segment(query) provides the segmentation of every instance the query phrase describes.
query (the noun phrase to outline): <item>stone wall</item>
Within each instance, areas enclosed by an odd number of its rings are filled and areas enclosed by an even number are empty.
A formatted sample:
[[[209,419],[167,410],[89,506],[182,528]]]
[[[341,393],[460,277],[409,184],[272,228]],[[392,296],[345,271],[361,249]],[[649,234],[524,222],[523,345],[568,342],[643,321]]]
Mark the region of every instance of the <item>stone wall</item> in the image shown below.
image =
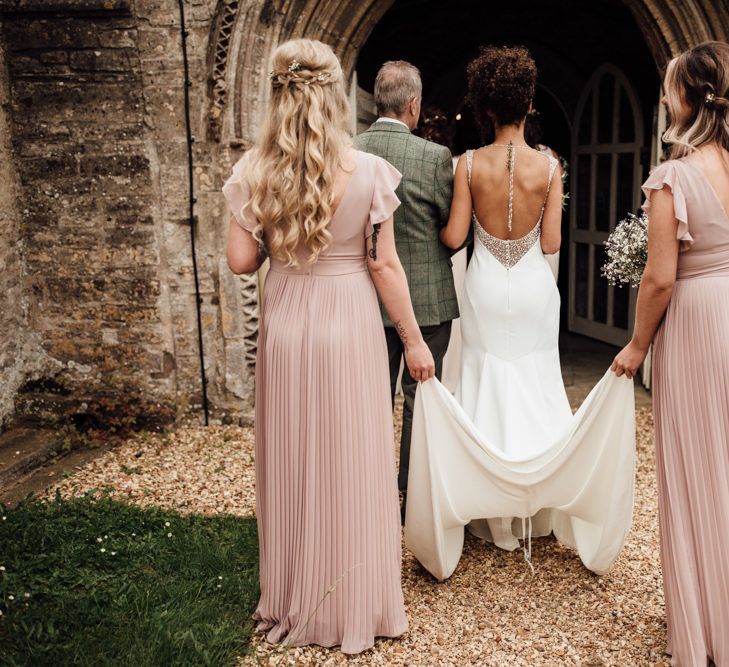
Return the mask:
[[[198,319],[191,246],[185,87],[189,91],[193,160],[193,189],[202,332],[211,419],[247,422],[253,409],[252,373],[257,317],[256,279],[233,277],[224,262],[227,211],[220,194],[221,182],[241,151],[221,150],[214,133],[210,135],[209,35],[221,15],[214,0],[185,2],[190,84],[186,86],[178,3],[172,0],[133,3],[129,0],[20,0],[0,4],[4,71],[0,83],[8,99],[0,123],[5,143],[0,145],[2,168],[0,255],[7,267],[2,277],[9,306],[3,309],[2,376],[4,403],[0,405],[0,422],[69,419],[81,424],[134,417],[140,424],[202,418],[202,387]],[[18,352],[31,341],[37,343],[34,354]]]
[[[5,13],[3,30],[10,80],[10,106],[13,158],[20,178],[19,223],[33,303],[33,327],[47,356],[57,362],[58,371],[27,384],[16,401],[18,418],[49,418],[66,414],[94,419],[98,413],[138,410],[150,421],[167,420],[176,413],[174,348],[171,343],[161,271],[158,160],[150,132],[139,43],[138,22],[123,3],[67,6],[42,4]]]
[[[20,191],[14,164],[10,139],[10,126],[8,117],[10,85],[4,47],[0,43],[0,224],[2,231],[0,235],[0,341],[0,366],[3,370],[0,398],[0,422],[13,411],[15,394],[28,379],[49,370],[52,366],[40,347],[40,338],[31,330],[31,320],[34,313],[24,261],[24,247],[19,221],[18,200]]]

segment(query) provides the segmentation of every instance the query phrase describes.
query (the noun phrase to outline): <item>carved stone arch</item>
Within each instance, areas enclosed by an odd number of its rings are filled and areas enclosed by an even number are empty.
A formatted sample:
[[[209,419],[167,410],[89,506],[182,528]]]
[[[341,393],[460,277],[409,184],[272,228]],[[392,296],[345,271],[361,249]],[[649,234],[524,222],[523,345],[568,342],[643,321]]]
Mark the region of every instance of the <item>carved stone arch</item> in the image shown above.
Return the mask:
[[[346,80],[350,79],[355,66],[357,54],[372,30],[395,0],[288,0],[257,2],[239,0],[241,5],[233,21],[224,26],[222,20],[211,40],[211,49],[215,55],[211,76],[211,118],[218,118],[222,128],[219,137],[223,144],[233,144],[245,149],[250,143],[261,116],[266,99],[267,68],[270,54],[279,43],[288,39],[303,37],[321,40],[331,45],[342,62]],[[230,3],[237,0],[221,0],[221,4]],[[225,91],[224,95],[216,95],[214,91]]]
[[[267,97],[267,71],[271,52],[280,42],[297,37],[319,39],[331,45],[342,62],[346,80],[350,81],[359,51],[376,25],[395,0],[218,0],[208,51],[209,87],[207,132],[209,141],[217,145],[218,165],[226,175],[236,158],[251,145],[265,108]],[[634,16],[659,68],[683,50],[707,39],[727,40],[729,36],[729,14],[724,0],[622,0]],[[221,279],[222,287],[229,288],[238,310],[230,346],[226,342],[226,357],[239,358],[239,345],[243,345],[246,363],[253,365],[258,319],[258,287],[255,277],[249,276],[241,280]]]
[[[209,135],[212,140],[245,148],[249,144],[258,125],[266,98],[265,76],[269,55],[275,46],[286,39],[301,37],[320,39],[330,44],[340,58],[348,81],[352,75],[358,53],[372,30],[395,0],[219,0],[210,46],[210,92]],[[644,35],[659,68],[684,49],[708,39],[728,40],[729,35],[729,15],[724,4],[709,0],[624,0]]]
[[[729,14],[724,3],[713,0],[623,0],[633,14],[639,27],[645,36],[657,66],[662,69],[666,62],[688,48],[707,40],[715,40],[726,41],[729,36]]]
[[[226,74],[229,57],[231,53],[231,42],[233,38],[241,0],[222,0],[218,5],[211,32],[212,37],[209,41],[207,62],[210,75],[208,82],[209,110],[207,117],[207,139],[214,142],[220,142],[221,117],[226,107],[228,99],[228,87],[226,79]]]

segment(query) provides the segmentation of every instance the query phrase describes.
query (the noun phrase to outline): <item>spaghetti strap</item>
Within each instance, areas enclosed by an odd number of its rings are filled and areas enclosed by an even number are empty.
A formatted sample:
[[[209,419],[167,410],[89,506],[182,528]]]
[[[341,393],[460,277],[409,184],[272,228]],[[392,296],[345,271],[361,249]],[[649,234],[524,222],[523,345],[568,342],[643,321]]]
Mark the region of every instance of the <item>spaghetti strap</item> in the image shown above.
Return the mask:
[[[467,171],[467,181],[470,189],[471,182],[473,158],[474,150],[470,149],[466,151]]]
[[[546,206],[547,200],[549,195],[554,174],[558,163],[558,159],[548,155],[550,163],[547,188],[541,209],[539,218],[538,225],[541,224]]]

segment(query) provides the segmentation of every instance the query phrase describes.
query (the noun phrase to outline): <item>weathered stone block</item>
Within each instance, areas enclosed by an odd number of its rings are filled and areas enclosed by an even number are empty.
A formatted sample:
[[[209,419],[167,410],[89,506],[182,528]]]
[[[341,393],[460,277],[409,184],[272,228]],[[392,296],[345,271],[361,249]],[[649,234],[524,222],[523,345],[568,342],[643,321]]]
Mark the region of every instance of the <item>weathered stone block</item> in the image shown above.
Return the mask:
[[[20,160],[18,164],[18,168],[21,180],[25,184],[30,184],[37,181],[48,182],[49,176],[56,177],[72,176],[78,174],[78,163],[75,157],[71,156],[65,156],[67,157],[31,158]]]
[[[124,176],[130,178],[137,176],[148,177],[149,162],[147,156],[142,154],[123,156],[105,154],[107,155],[87,155],[81,158],[79,162],[79,173],[83,176]]]
[[[121,72],[126,73],[131,69],[130,64],[130,54],[128,50],[116,49],[99,49],[97,50],[88,50],[76,51],[71,53],[69,63],[72,69],[83,71],[91,71],[96,73],[103,72]]]

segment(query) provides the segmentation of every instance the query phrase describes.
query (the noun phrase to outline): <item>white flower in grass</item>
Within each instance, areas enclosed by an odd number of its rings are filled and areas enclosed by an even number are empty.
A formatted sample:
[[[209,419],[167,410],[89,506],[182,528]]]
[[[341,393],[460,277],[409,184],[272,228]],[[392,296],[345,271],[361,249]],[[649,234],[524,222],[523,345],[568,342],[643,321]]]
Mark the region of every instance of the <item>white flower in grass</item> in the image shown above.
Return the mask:
[[[171,538],[173,534],[170,532],[168,532],[167,535],[168,538]]]
[[[30,593],[26,592],[25,594],[24,592],[24,596],[27,600],[27,598],[30,598]]]
[[[218,576],[218,579],[221,580],[223,579],[223,576]]]
[[[116,551],[112,551],[111,554],[113,556],[117,555],[116,554]]]
[[[100,548],[101,553],[105,553],[106,551],[106,549],[102,547],[101,550]]]
[[[2,516],[2,520],[4,521],[8,518],[6,516]]]
[[[9,595],[8,598],[10,601],[14,601],[14,599],[15,599],[13,595]]]
[[[136,533],[132,533],[132,537],[136,537]]]
[[[168,521],[165,522],[165,527],[169,527],[170,526],[170,522]]]
[[[97,537],[99,538],[96,538],[97,543],[101,543],[103,541],[101,537]]]
[[[4,615],[3,614],[2,610],[0,610],[0,616]]]
[[[6,570],[5,566],[0,566],[0,571],[4,572]]]
[[[223,585],[219,584],[217,586],[218,589],[222,588],[222,586]]]

